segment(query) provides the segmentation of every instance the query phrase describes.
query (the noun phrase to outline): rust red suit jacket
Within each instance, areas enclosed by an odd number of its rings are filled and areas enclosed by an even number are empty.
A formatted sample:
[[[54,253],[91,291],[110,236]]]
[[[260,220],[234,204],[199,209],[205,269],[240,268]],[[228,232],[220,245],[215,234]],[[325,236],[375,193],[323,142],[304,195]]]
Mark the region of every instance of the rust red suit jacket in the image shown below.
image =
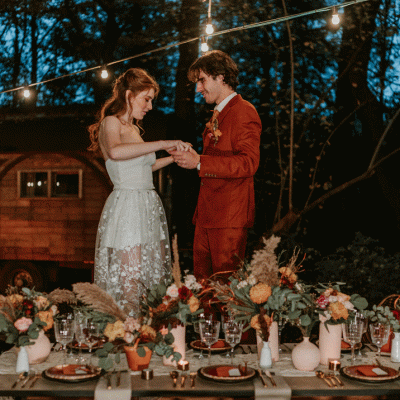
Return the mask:
[[[201,157],[201,165],[199,173],[201,182],[197,205],[192,222],[206,228],[230,228],[251,227],[254,222],[255,205],[254,194],[254,184],[253,177],[259,165],[260,149],[261,121],[254,106],[243,99],[239,94],[231,99],[218,116],[218,128],[222,133],[217,143],[209,136],[210,132],[207,127],[203,133],[203,153]]]

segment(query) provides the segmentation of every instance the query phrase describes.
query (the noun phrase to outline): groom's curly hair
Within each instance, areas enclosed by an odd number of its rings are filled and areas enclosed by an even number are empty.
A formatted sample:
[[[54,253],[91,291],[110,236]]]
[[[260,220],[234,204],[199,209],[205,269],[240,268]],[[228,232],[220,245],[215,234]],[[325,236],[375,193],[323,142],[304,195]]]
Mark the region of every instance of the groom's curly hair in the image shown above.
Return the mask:
[[[229,55],[219,50],[215,50],[208,52],[195,61],[189,68],[188,75],[188,79],[192,82],[197,82],[201,70],[206,74],[213,77],[214,79],[219,75],[223,75],[225,83],[235,91],[239,83],[238,78],[239,71],[236,64]]]

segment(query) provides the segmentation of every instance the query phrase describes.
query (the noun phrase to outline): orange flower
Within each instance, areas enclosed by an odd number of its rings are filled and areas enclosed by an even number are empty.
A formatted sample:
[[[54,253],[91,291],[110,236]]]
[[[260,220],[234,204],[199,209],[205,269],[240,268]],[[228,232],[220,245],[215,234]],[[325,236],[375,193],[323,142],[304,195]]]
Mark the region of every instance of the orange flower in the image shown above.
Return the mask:
[[[257,331],[260,331],[261,329],[259,322],[259,315],[256,315],[251,318],[251,322],[250,323],[251,327]],[[264,315],[264,318],[269,328],[272,322],[270,317],[268,315]]]
[[[272,291],[270,286],[264,283],[258,283],[250,289],[250,298],[254,303],[259,304],[265,303],[271,295]]]
[[[190,307],[190,312],[193,313],[197,311],[200,305],[200,301],[194,296],[191,296],[188,301],[189,309]]]
[[[50,310],[46,311],[40,311],[37,313],[37,317],[43,322],[45,322],[47,325],[42,328],[44,329],[42,330],[47,331],[52,328],[54,324],[53,315],[52,311]]]
[[[347,319],[349,315],[347,308],[345,307],[343,303],[339,302],[337,302],[329,304],[328,309],[330,311],[332,319],[337,320],[341,318],[346,319]]]

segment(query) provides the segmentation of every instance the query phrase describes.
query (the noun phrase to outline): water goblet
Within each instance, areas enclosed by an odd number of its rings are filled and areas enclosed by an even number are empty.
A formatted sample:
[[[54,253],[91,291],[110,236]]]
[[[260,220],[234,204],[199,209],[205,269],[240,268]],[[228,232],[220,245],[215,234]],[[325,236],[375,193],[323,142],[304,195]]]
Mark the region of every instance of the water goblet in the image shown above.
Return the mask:
[[[82,354],[82,345],[84,344],[86,336],[85,329],[87,329],[87,319],[82,316],[78,314],[75,320],[75,337],[77,344],[78,342],[79,349],[78,353],[77,362],[82,364],[86,361]]]
[[[355,314],[355,319],[361,320],[361,321],[363,325],[361,340],[359,344],[358,345],[358,351],[356,357],[357,360],[362,360],[363,358],[362,351],[361,353],[362,345],[362,339],[364,334],[367,333],[368,329],[368,318],[362,313],[358,311]]]
[[[356,360],[355,353],[355,344],[360,342],[362,337],[363,329],[363,323],[361,319],[355,319],[345,324],[342,324],[343,336],[344,341],[351,345],[351,365],[354,365]]]
[[[207,346],[208,350],[208,363],[211,364],[211,346],[218,341],[219,337],[220,326],[220,322],[216,321],[204,320],[205,321],[200,321],[199,326],[200,330],[200,334],[202,342]]]
[[[55,319],[54,324],[54,330],[56,341],[62,345],[64,357],[64,361],[63,364],[66,364],[67,359],[67,355],[66,346],[73,341],[74,335],[74,319],[61,318],[59,319]]]
[[[379,322],[375,322],[377,323],[371,323],[369,326],[372,343],[376,345],[378,349],[377,353],[377,357],[378,361],[380,361],[381,351],[381,347],[385,344],[386,344],[389,338],[390,332],[390,325]]]
[[[84,334],[85,338],[84,340],[89,349],[89,365],[93,365],[92,360],[92,347],[99,342],[101,334],[100,324],[90,319],[88,319],[86,328],[84,330]]]
[[[194,332],[198,334],[199,337],[200,335],[200,330],[199,325],[201,320],[212,320],[212,315],[210,314],[201,313],[197,315],[197,316],[193,321],[193,326]],[[192,356],[199,358],[197,359],[202,359],[204,358],[203,351],[201,348],[200,353],[197,353]]]
[[[231,362],[233,365],[234,357],[234,347],[238,344],[240,343],[242,335],[243,324],[241,322],[235,321],[224,322],[223,328],[226,342],[231,346],[230,354]]]

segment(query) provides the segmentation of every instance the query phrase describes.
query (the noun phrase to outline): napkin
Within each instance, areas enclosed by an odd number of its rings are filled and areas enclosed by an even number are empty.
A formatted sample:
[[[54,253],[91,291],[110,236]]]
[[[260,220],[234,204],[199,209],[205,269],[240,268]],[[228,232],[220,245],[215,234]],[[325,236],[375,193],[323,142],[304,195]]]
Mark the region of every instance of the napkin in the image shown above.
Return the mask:
[[[260,379],[258,378],[254,379],[254,383],[255,395],[254,400],[290,400],[292,392],[290,386],[286,382],[283,377],[277,376],[275,375],[273,378],[278,386],[275,387],[274,388],[267,377],[268,387],[264,387]]]
[[[112,374],[111,379],[112,385],[113,383],[112,389],[107,389],[107,381],[105,377],[100,378],[96,386],[94,396],[94,400],[130,400],[132,396],[131,381],[131,377],[129,372],[127,373],[121,373],[121,382],[119,387],[116,387],[115,383],[116,381],[116,374]]]
[[[385,371],[384,371],[377,366],[375,365],[361,365],[363,366],[358,366],[357,369],[358,372],[365,376],[371,377],[375,377],[383,375],[387,375],[389,374]]]

